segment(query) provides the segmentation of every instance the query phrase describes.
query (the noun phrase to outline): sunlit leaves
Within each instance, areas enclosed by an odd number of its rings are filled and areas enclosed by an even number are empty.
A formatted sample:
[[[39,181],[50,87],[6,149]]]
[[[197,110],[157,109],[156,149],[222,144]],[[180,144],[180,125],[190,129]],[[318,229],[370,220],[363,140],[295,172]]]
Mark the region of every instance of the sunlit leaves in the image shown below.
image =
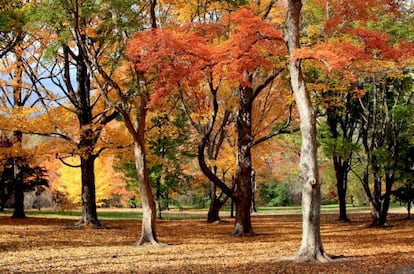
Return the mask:
[[[98,205],[102,205],[104,201],[109,199],[115,194],[125,196],[128,201],[128,197],[125,185],[125,181],[121,173],[114,171],[113,167],[113,157],[108,158],[104,157],[102,158],[98,158],[96,162],[95,173],[96,178],[95,182],[96,188],[96,199]],[[51,181],[52,189],[65,194],[72,204],[79,205],[81,204],[81,179],[80,168],[71,167],[60,163],[57,167],[55,180]],[[73,165],[79,165],[79,160],[75,158],[69,158],[64,161]]]
[[[213,37],[209,31],[223,28],[200,28],[199,24],[192,27],[178,28],[174,31],[166,29],[151,30],[139,33],[130,42],[126,53],[134,63],[137,70],[147,74],[150,79],[154,79],[154,93],[151,99],[152,104],[176,90],[183,90],[199,86],[207,79],[219,79],[232,82],[234,86],[247,84],[246,72],[253,71],[259,68],[272,69],[274,65],[274,59],[283,55],[285,50],[281,37],[281,32],[254,15],[246,9],[241,9],[236,12],[222,18],[218,25],[226,26],[231,31],[224,36]],[[213,32],[214,36],[221,32]]]

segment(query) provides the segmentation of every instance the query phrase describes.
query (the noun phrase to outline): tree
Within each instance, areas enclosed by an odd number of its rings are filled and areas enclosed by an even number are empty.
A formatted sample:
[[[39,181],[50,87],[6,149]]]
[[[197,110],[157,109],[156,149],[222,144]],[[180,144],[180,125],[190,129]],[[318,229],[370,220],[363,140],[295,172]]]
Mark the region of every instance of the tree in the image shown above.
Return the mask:
[[[25,218],[24,205],[24,180],[31,152],[23,146],[25,127],[34,127],[24,122],[29,119],[38,111],[35,108],[39,100],[36,90],[36,83],[32,77],[33,73],[39,66],[34,60],[39,54],[36,48],[36,41],[34,37],[27,33],[25,29],[26,24],[25,13],[27,3],[23,1],[12,1],[6,5],[2,5],[0,10],[2,17],[0,21],[2,28],[0,32],[5,44],[1,50],[0,55],[1,59],[0,70],[0,88],[1,94],[0,101],[2,109],[0,125],[2,133],[9,132],[10,149],[3,155],[12,166],[13,170],[14,202],[15,202],[13,218]]]
[[[316,124],[316,120],[315,111],[311,103],[309,93],[307,93],[301,66],[301,60],[294,57],[294,53],[300,46],[300,33],[299,33],[302,4],[302,0],[288,0],[288,8],[285,29],[285,38],[289,52],[289,68],[291,84],[300,118],[300,126],[302,137],[301,152],[299,168],[299,179],[302,183],[302,212],[303,216],[302,227],[302,239],[301,246],[297,255],[297,260],[302,261],[330,261],[330,257],[323,248],[320,229],[320,202],[321,198],[317,159]]]
[[[403,20],[398,11],[398,2],[373,0],[361,3],[357,1],[348,1],[344,3],[337,1],[320,1],[314,2],[320,5],[319,14],[323,13],[326,18],[325,23],[317,29],[323,29],[322,34],[310,28],[308,33],[312,33],[313,39],[317,41],[314,46],[309,38],[307,48],[297,51],[296,57],[317,59],[325,66],[329,76],[327,82],[339,82],[339,84],[315,83],[323,86],[323,93],[328,94],[327,99],[332,99],[331,94],[347,91],[343,94],[351,93],[353,98],[359,98],[364,94],[364,82],[372,77],[377,78],[379,71],[388,71],[400,66],[396,64],[411,58],[412,46],[402,36],[400,31],[394,36],[385,33],[387,28],[382,27],[378,16],[398,21]],[[372,109],[351,103],[349,111],[360,110],[365,113],[364,123],[358,118],[361,113],[353,114],[353,123],[348,124],[349,128],[344,131],[345,128],[341,125],[343,131],[342,135],[347,135],[347,142],[338,142],[338,137],[343,138],[337,131],[337,126],[346,120],[338,119],[338,114],[335,109],[338,105],[335,100],[332,104],[327,104],[328,121],[331,125],[332,135],[337,135],[336,146],[341,144],[345,147],[359,146],[351,143],[352,137],[357,135],[348,135],[349,132],[361,133],[361,127],[374,126],[369,121],[372,117]],[[371,149],[365,140],[365,172],[363,177],[364,185],[368,186],[371,166],[368,162],[372,163],[372,155],[366,151]],[[344,160],[340,166],[339,149],[334,159],[337,163],[337,171],[350,169],[350,154],[340,156]],[[379,183],[382,170],[378,166],[372,170]],[[345,189],[338,189],[340,198],[345,198],[342,194]],[[340,82],[335,77],[338,72],[341,78],[346,79]],[[377,144],[386,140],[379,139],[370,144]],[[390,182],[394,176],[391,171],[389,175]],[[365,138],[361,134],[356,140],[361,140]],[[369,200],[373,198],[372,194],[367,193]],[[375,131],[371,128],[373,135],[379,136]],[[340,172],[338,178],[343,177],[344,172]],[[338,186],[344,186],[343,182],[338,182]],[[345,114],[344,119],[352,117]],[[376,191],[377,195],[381,196],[380,191]],[[356,102],[354,100],[348,100],[348,102]],[[373,212],[377,211],[373,205]],[[378,89],[373,89],[373,94]],[[387,193],[384,197],[390,197]],[[379,79],[374,80],[377,84]],[[366,139],[370,133],[365,135]]]
[[[407,218],[410,219],[411,219],[411,211],[412,205],[414,201],[414,189],[410,183],[407,183],[407,184],[393,191],[392,190],[392,195],[394,195],[398,201],[402,202],[402,203],[406,204],[407,210]]]
[[[44,60],[38,60],[42,65],[43,74],[48,74],[41,78],[37,75],[39,83],[43,85],[41,90],[44,110],[49,117],[50,132],[34,132],[40,134],[53,136],[61,138],[67,142],[67,149],[56,154],[59,159],[70,166],[81,169],[82,215],[77,225],[87,225],[100,226],[96,208],[95,161],[106,148],[117,146],[112,144],[103,144],[101,135],[106,125],[115,119],[118,113],[109,107],[95,89],[92,76],[93,71],[88,70],[84,54],[81,50],[78,42],[71,31],[74,27],[73,21],[70,16],[71,3],[66,1],[43,1],[33,7],[30,14],[32,22],[32,31],[38,35],[38,39],[44,43],[46,48]],[[94,22],[92,17],[93,11],[85,8],[80,16],[83,19],[79,22],[87,31],[92,31]],[[72,132],[64,129],[68,125],[54,119],[53,115],[57,110],[62,111],[64,116],[69,116],[70,123],[75,125]],[[78,165],[72,165],[65,161],[68,156],[79,155],[80,161]],[[80,39],[88,39],[84,34]],[[50,13],[50,10],[54,10],[58,12]]]
[[[121,66],[125,59],[124,51],[130,34],[140,29],[145,19],[149,18],[149,25],[156,29],[157,23],[155,16],[156,1],[150,1],[150,5],[147,18],[143,16],[145,9],[141,10],[135,1],[122,2],[114,1],[108,2],[104,5],[96,5],[75,1],[69,11],[73,24],[73,32],[80,51],[85,58],[86,64],[94,79],[100,94],[110,106],[120,114],[133,141],[135,163],[143,211],[141,236],[137,245],[148,243],[156,246],[160,245],[156,232],[156,209],[148,173],[145,135],[146,121],[149,108],[151,92],[148,88],[147,81],[140,72],[132,67],[127,63]],[[89,7],[95,12],[93,17],[96,21],[96,28],[89,32],[82,23],[82,12],[87,11]]]
[[[147,133],[149,171],[152,186],[155,190],[155,195],[157,207],[157,215],[160,220],[162,217],[162,209],[169,206],[170,193],[179,192],[179,190],[186,180],[182,170],[185,162],[191,159],[191,151],[192,147],[190,141],[190,132],[188,124],[186,122],[186,116],[180,108],[172,111],[159,113],[152,117]]]
[[[335,175],[339,207],[339,220],[349,222],[346,209],[346,198],[348,186],[348,176],[352,167],[352,162],[354,155],[359,149],[356,138],[359,124],[358,115],[361,110],[358,101],[354,96],[354,91],[342,92],[337,92],[333,91],[323,99],[330,101],[326,107],[327,129],[326,134],[322,133],[321,141],[325,146],[325,151],[332,159]]]
[[[7,2],[3,1],[0,5],[0,58],[3,58],[7,54],[13,50],[15,46],[23,40],[24,34],[22,27],[24,26],[23,17],[23,11],[20,7],[24,4],[19,0],[12,0]]]
[[[411,76],[403,74],[395,78],[391,76],[389,71],[384,70],[377,74],[372,76],[372,81],[367,89],[369,90],[360,100],[363,111],[361,114],[361,138],[365,154],[358,158],[364,168],[363,176],[359,176],[371,205],[372,221],[372,226],[382,226],[386,225],[387,215],[389,207],[393,184],[397,180],[401,158],[401,154],[404,153],[403,145],[408,142],[406,137],[410,135],[412,122],[408,117],[412,117],[412,80]],[[374,181],[372,188],[370,182],[370,173]]]
[[[221,188],[226,195],[234,198],[236,206],[236,217],[233,235],[254,235],[250,219],[250,212],[252,197],[251,181],[252,167],[251,148],[255,145],[285,131],[289,131],[287,127],[289,123],[276,127],[267,135],[254,140],[252,132],[252,118],[253,102],[279,75],[282,69],[274,66],[271,57],[278,58],[283,54],[284,50],[281,37],[281,33],[246,9],[241,9],[222,19],[225,29],[220,25],[211,25],[188,27],[180,31],[171,32],[167,30],[148,31],[138,34],[130,44],[131,59],[142,72],[159,80],[154,82],[152,87],[155,91],[151,99],[155,101],[176,91],[185,93],[189,96],[199,96],[200,91],[208,90],[208,102],[211,106],[210,113],[205,113],[201,116],[205,119],[202,139],[198,149],[200,167],[204,174],[217,186]],[[234,178],[234,191],[230,188],[214,173],[205,161],[205,148],[218,121],[217,128],[226,125],[218,122],[219,105],[219,94],[223,91],[223,87],[228,87],[235,98],[236,119],[237,157],[237,166]],[[212,43],[217,35],[225,40],[217,46]],[[220,33],[227,28],[231,29],[230,33]]]
[[[51,165],[48,167],[50,168],[49,172],[54,172],[57,174],[56,179],[51,182],[51,187],[53,192],[58,192],[64,194],[68,201],[75,206],[82,205],[83,200],[82,193],[82,188],[79,188],[82,179],[81,172],[82,172],[80,168],[73,168],[73,166],[79,166],[80,159],[77,157],[72,157],[65,160],[70,166],[64,164],[58,161],[55,165],[55,170],[53,171]],[[120,173],[115,172],[112,166],[113,162],[112,157],[106,156],[100,156],[96,161],[94,173],[95,175],[95,193],[97,206],[103,206],[107,200],[110,200],[114,193],[114,191],[121,191],[115,188],[126,188],[126,186],[122,185],[123,179]]]

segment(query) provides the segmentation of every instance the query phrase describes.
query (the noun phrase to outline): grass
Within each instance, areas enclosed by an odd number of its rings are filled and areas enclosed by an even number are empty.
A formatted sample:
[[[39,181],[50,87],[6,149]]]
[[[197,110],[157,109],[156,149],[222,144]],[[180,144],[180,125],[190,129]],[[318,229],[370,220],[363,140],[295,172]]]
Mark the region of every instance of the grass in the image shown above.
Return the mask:
[[[98,218],[101,220],[134,220],[143,218],[141,209],[132,209],[126,208],[120,209],[116,208],[112,209],[106,208],[98,208]],[[178,209],[174,208],[168,211],[166,210],[162,211],[162,218],[168,220],[193,219],[203,219],[206,217],[208,209],[193,209],[189,208],[183,209]],[[44,209],[40,210],[34,209],[28,209],[25,214],[29,217],[63,218],[70,219],[78,219],[81,215],[80,209],[66,210],[65,211],[50,209]],[[301,214],[301,206],[284,206],[280,207],[257,207],[257,214]],[[321,213],[334,214],[338,212],[338,205],[321,205]],[[358,207],[352,207],[352,205],[348,205],[347,210],[350,213],[366,212],[370,210],[368,206]],[[226,217],[230,215],[230,209],[226,206],[221,212],[221,216]],[[11,216],[13,211],[7,208],[4,212],[0,212],[0,216]]]

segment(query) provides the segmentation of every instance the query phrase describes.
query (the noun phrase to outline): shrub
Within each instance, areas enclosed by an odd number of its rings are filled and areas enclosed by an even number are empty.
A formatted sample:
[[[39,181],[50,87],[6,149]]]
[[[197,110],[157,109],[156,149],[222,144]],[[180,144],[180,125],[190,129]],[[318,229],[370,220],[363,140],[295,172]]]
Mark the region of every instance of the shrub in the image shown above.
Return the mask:
[[[271,206],[286,206],[291,205],[292,201],[289,191],[289,185],[286,183],[280,183],[275,181],[271,181],[269,182],[265,182],[260,185],[260,191],[259,198],[268,205]]]

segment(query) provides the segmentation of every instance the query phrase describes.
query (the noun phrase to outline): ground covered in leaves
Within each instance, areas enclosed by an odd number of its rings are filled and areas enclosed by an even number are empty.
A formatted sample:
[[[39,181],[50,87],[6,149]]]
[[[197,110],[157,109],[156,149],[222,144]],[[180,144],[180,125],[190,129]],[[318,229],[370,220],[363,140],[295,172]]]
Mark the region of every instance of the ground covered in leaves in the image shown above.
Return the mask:
[[[258,235],[254,237],[231,237],[232,220],[228,219],[222,223],[207,224],[204,219],[162,220],[158,222],[158,237],[169,246],[160,248],[144,247],[138,248],[133,245],[140,233],[140,220],[103,220],[105,229],[86,228],[76,229],[72,227],[74,219],[68,219],[33,217],[22,220],[15,220],[5,216],[0,216],[0,272],[35,273],[162,273],[324,273],[414,273],[414,221],[405,219],[404,214],[391,214],[388,228],[369,228],[369,215],[360,213],[350,215],[352,223],[340,223],[335,220],[336,215],[322,215],[322,235],[325,248],[328,253],[345,256],[345,260],[333,263],[299,264],[282,259],[296,253],[300,245],[301,233],[301,218],[298,214],[288,215],[253,215],[253,227]]]

